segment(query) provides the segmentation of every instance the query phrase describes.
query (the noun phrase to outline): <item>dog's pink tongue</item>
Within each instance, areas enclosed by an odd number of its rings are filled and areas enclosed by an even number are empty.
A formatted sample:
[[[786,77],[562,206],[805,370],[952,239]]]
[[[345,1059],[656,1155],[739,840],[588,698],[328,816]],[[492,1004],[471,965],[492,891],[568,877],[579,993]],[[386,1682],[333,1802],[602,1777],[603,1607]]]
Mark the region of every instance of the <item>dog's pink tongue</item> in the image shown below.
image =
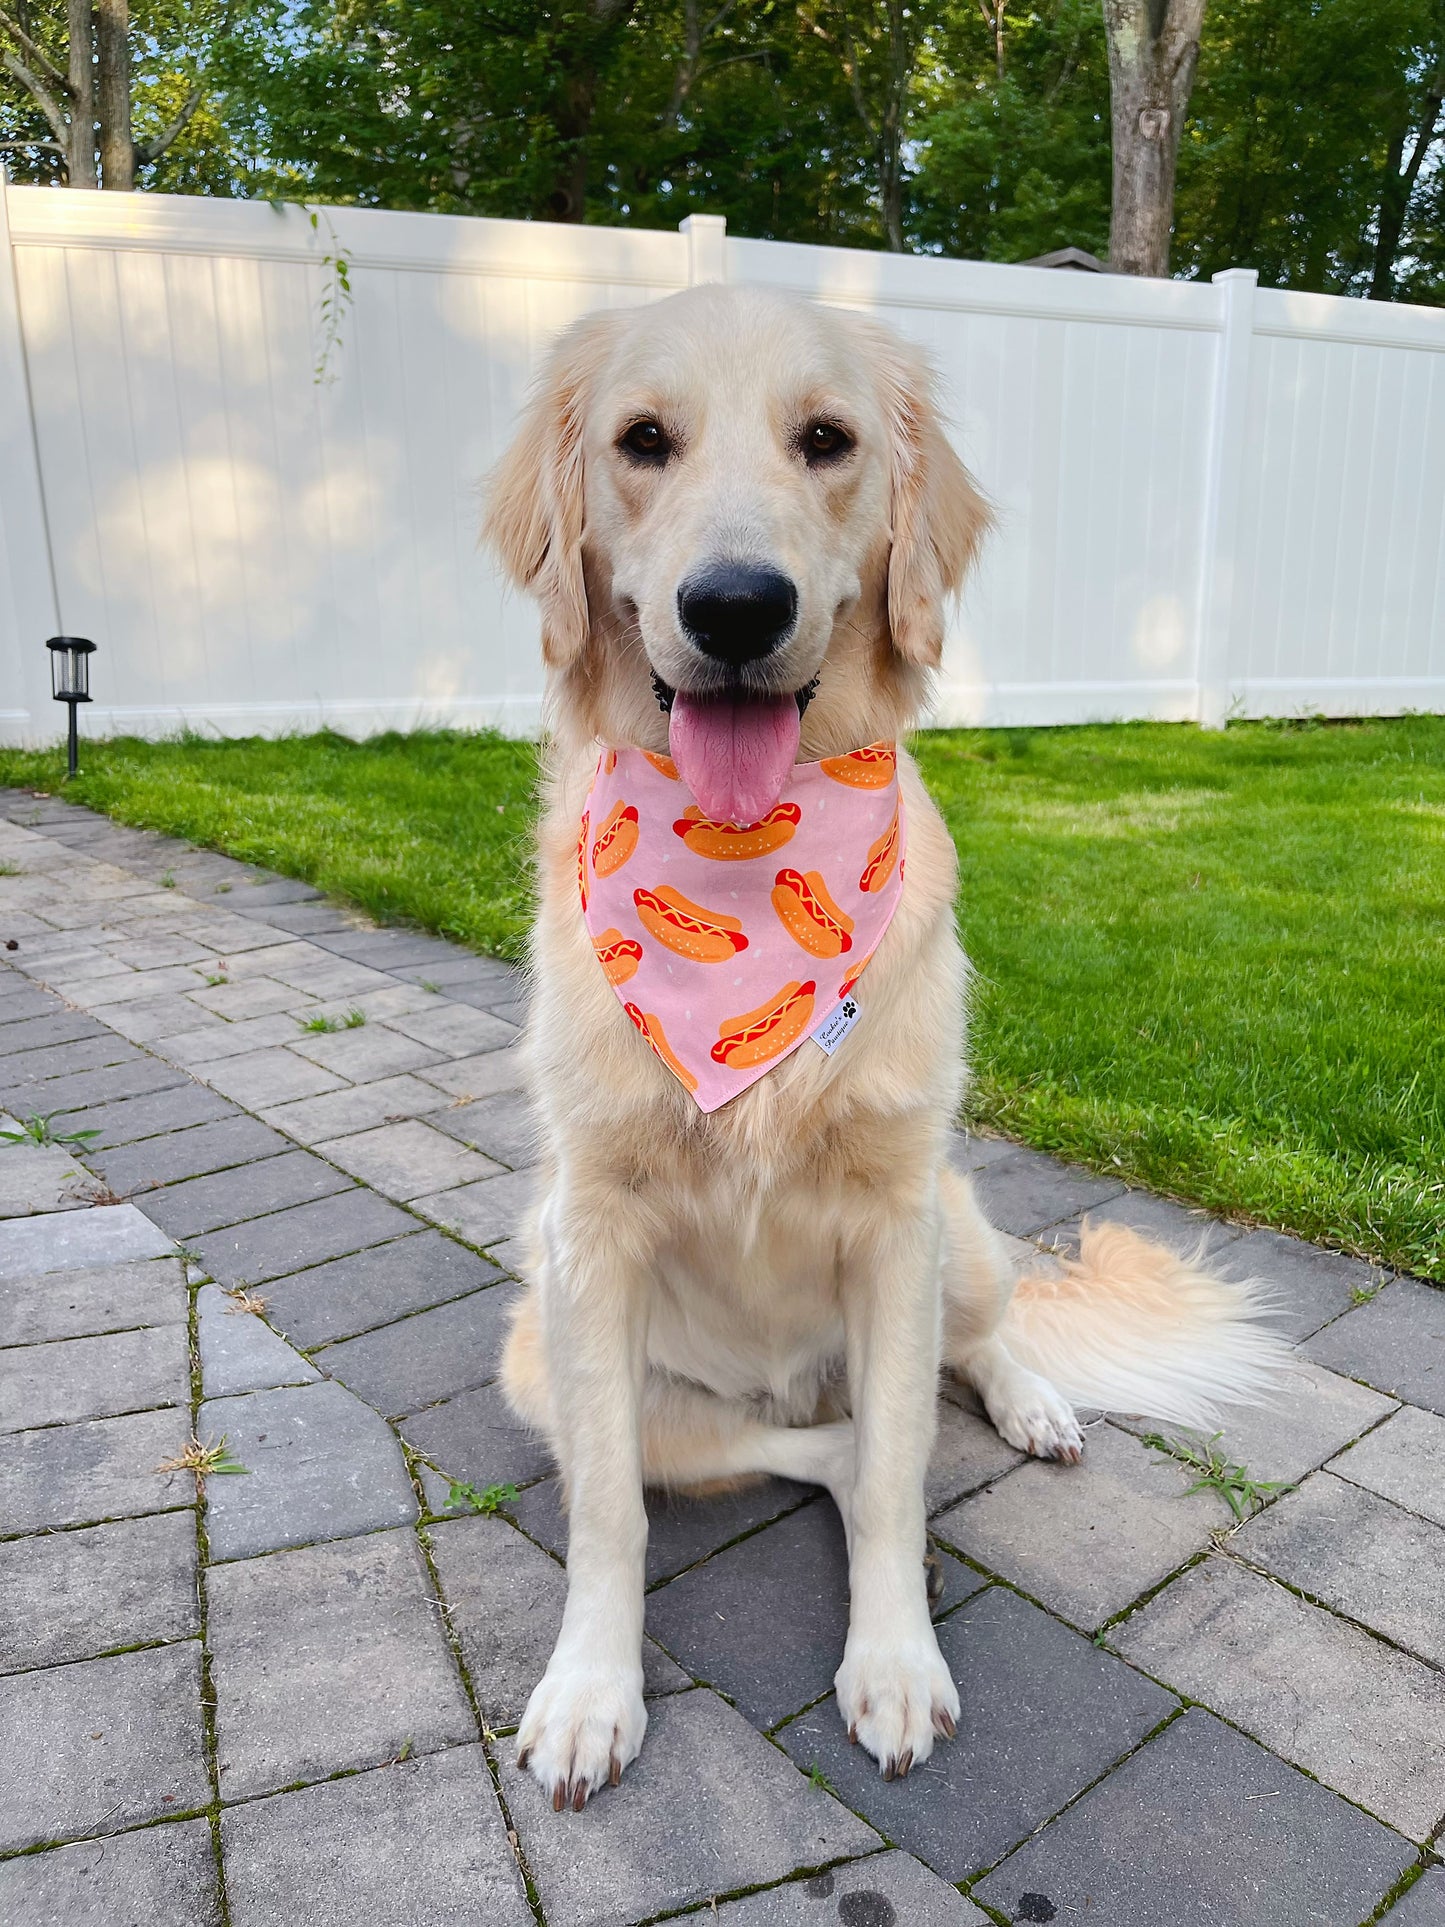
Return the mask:
[[[796,758],[800,735],[800,718],[796,700],[791,694],[777,697],[734,696],[702,697],[676,692],[671,713],[669,736],[671,754],[682,778],[706,816],[715,821],[747,825],[762,820],[777,802]]]

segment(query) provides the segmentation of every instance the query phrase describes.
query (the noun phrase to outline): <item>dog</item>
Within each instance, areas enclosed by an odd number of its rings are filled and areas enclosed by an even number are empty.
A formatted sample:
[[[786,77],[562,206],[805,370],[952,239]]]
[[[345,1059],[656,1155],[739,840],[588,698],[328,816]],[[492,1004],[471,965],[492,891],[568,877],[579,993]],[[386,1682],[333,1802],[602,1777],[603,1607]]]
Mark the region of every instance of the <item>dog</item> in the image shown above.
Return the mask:
[[[925,710],[946,614],[990,526],[990,512],[942,428],[926,358],[874,320],[754,288],[708,287],[578,320],[553,346],[521,426],[491,481],[485,531],[511,581],[538,599],[549,690],[526,1059],[541,1138],[540,1191],[502,1373],[510,1405],[551,1444],[569,1506],[568,1594],[559,1639],[518,1731],[517,1758],[561,1811],[617,1780],[642,1745],[645,1486],[688,1490],[769,1473],[826,1487],[845,1522],[851,1619],[835,1687],[842,1721],[888,1777],[906,1773],[955,1731],[960,1701],[929,1621],[924,1495],[941,1367],[970,1384],[1007,1442],[1040,1457],[1076,1462],[1084,1449],[1075,1404],[1205,1425],[1219,1403],[1265,1396],[1283,1350],[1260,1322],[1260,1297],[1115,1226],[1086,1230],[1078,1259],[1015,1284],[1011,1259],[946,1153],[963,1088],[967,967],[955,927],[956,853],[900,738]],[[858,1017],[831,1055],[804,1035],[724,1102],[705,1109],[670,1038],[609,979],[643,951],[614,928],[594,942],[578,895],[618,857],[607,839],[637,827],[619,802],[589,855],[588,799],[617,755],[644,756],[680,796],[677,833],[755,831],[778,784],[872,747],[873,766],[891,771],[908,837],[895,906],[848,1004]],[[680,942],[727,960],[767,906],[741,902],[734,917],[667,890],[636,893]],[[766,1011],[713,1046],[730,1063],[781,1018]],[[849,915],[834,903],[818,942],[842,944]],[[787,988],[799,1007],[817,991],[812,974]]]

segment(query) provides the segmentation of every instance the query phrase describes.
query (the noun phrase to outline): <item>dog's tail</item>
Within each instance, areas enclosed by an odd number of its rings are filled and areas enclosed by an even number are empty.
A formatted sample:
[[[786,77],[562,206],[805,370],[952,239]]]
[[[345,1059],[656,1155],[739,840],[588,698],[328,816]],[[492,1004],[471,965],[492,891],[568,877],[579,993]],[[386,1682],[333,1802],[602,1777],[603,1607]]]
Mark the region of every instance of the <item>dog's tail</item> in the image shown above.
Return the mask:
[[[1268,1323],[1272,1294],[1259,1280],[1225,1281],[1203,1267],[1200,1252],[1182,1258],[1123,1226],[1084,1223],[1079,1256],[1021,1278],[998,1333],[1016,1361],[1049,1379],[1074,1405],[1143,1415],[1201,1430],[1218,1424],[1222,1406],[1272,1403],[1292,1365],[1290,1349]]]

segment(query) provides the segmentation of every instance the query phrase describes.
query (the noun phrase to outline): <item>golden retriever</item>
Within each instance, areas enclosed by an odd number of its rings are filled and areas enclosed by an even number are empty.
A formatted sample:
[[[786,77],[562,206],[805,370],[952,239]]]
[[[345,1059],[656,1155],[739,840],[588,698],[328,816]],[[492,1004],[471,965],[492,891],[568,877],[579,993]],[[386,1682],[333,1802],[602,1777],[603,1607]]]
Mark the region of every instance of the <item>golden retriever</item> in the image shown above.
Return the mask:
[[[526,1281],[503,1367],[510,1403],[551,1442],[566,1488],[570,1527],[568,1598],[557,1646],[520,1725],[517,1755],[561,1810],[617,1778],[643,1743],[644,1489],[773,1474],[826,1486],[843,1516],[850,1557],[850,1627],[835,1684],[842,1720],[888,1776],[905,1773],[955,1730],[960,1699],[936,1644],[926,1593],[924,1487],[941,1365],[973,1385],[1002,1436],[1029,1453],[1075,1461],[1083,1448],[1073,1402],[1206,1422],[1216,1401],[1258,1396],[1279,1362],[1249,1286],[1227,1285],[1122,1229],[1098,1228],[1059,1274],[1021,1281],[945,1151],[963,1086],[966,963],[955,931],[955,850],[910,758],[899,755],[909,839],[901,901],[863,980],[865,1016],[834,1056],[804,1044],[722,1108],[705,1114],[628,1020],[599,963],[578,905],[578,824],[602,745],[668,752],[670,704],[797,702],[800,762],[896,740],[922,713],[943,642],[945,609],[987,532],[990,515],[938,422],[926,360],[888,329],[860,316],[749,288],[709,287],[580,320],[555,344],[526,417],[492,481],[487,532],[511,578],[539,600],[550,695],[528,1056],[544,1154]],[[699,579],[725,599],[730,647],[686,614]]]

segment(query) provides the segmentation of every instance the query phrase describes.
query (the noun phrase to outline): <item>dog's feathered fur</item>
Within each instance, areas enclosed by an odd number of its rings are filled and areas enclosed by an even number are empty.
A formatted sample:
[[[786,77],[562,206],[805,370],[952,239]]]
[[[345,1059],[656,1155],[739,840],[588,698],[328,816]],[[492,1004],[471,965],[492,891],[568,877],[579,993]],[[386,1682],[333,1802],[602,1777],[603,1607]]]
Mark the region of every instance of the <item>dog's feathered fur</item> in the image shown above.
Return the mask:
[[[938,1652],[925,1600],[923,1491],[940,1363],[975,1385],[1004,1437],[1037,1454],[1076,1459],[1082,1443],[1069,1400],[1205,1424],[1219,1401],[1255,1397],[1268,1386],[1280,1349],[1255,1321],[1252,1295],[1116,1226],[1086,1232],[1078,1261],[1015,1285],[1010,1261],[945,1152],[962,1091],[966,966],[955,934],[955,850],[908,756],[899,759],[910,838],[902,903],[859,988],[866,1015],[835,1057],[804,1046],[721,1110],[704,1116],[631,1026],[597,963],[577,905],[575,837],[599,742],[667,749],[650,677],[688,688],[697,669],[673,612],[684,570],[718,552],[775,560],[799,585],[799,620],[775,670],[794,689],[822,671],[799,751],[806,761],[900,735],[921,710],[941,650],[945,597],[959,585],[989,522],[986,509],[938,424],[926,363],[891,332],[859,317],[751,290],[704,288],[648,308],[591,315],[561,337],[492,490],[488,531],[513,579],[539,597],[551,683],[527,1053],[543,1151],[527,1281],[504,1364],[512,1405],[550,1440],[567,1487],[571,1532],[568,1600],[556,1651],[522,1721],[518,1752],[560,1808],[618,1776],[642,1742],[643,1483],[690,1486],[767,1472],[827,1485],[850,1538],[851,1624],[837,1683],[841,1715],[887,1773],[904,1772],[955,1726],[958,1695]],[[821,412],[848,422],[850,458],[824,475],[798,460],[795,423]],[[618,437],[642,413],[666,421],[678,458],[643,475],[620,455]]]

